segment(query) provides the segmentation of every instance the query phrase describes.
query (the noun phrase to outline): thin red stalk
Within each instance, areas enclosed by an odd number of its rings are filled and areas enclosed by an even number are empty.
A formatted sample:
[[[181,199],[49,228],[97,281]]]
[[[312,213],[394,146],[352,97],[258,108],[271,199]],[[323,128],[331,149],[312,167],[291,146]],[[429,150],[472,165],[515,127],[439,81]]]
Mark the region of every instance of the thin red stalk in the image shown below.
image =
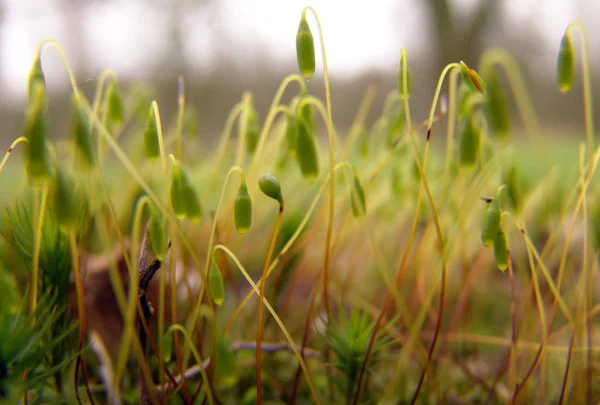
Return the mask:
[[[441,327],[443,315],[445,298],[446,280],[446,267],[443,263],[442,272],[441,288],[440,295],[438,315],[437,319],[433,338],[429,349],[428,354],[427,360],[422,372],[416,389],[412,399],[411,404],[415,404],[422,386],[426,373],[431,362]]]
[[[163,361],[159,353],[155,342],[150,333],[148,325],[142,311],[141,307],[138,304],[138,311],[140,323],[148,340],[147,340],[154,355],[156,356],[165,372],[171,383],[175,388],[177,386],[177,382],[172,374],[166,365]],[[189,399],[190,399],[189,394],[186,398],[180,390],[177,391],[184,403],[188,403]]]
[[[572,351],[574,344],[575,335],[575,331],[574,331],[570,340],[569,348],[567,356],[567,361],[566,363],[562,386],[561,388],[561,392],[558,404],[561,405],[563,404],[565,394],[568,380],[570,366],[572,358]]]

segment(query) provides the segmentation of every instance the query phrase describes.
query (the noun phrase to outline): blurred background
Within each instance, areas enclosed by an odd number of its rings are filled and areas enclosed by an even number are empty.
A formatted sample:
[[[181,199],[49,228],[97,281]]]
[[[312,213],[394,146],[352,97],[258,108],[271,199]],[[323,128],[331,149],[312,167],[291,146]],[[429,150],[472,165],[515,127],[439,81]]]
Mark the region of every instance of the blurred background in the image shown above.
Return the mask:
[[[472,67],[477,67],[482,53],[488,47],[507,48],[519,61],[544,128],[551,135],[580,135],[583,127],[579,73],[574,91],[564,96],[557,90],[554,79],[557,52],[562,34],[571,21],[580,21],[588,28],[593,71],[594,94],[600,94],[600,0],[396,0],[345,1],[266,0],[0,0],[0,147],[20,135],[27,77],[38,43],[45,38],[55,39],[62,45],[79,81],[88,95],[92,96],[98,75],[105,69],[115,69],[123,88],[135,83],[149,83],[164,115],[171,117],[176,107],[177,76],[184,76],[188,103],[198,111],[200,137],[213,140],[222,127],[228,112],[246,89],[254,94],[257,110],[263,119],[277,86],[287,74],[297,72],[295,57],[295,36],[302,8],[311,4],[318,13],[323,27],[332,86],[334,121],[341,132],[349,126],[369,84],[377,84],[378,92],[368,122],[373,122],[387,92],[395,87],[400,47],[406,47],[413,72],[413,98],[414,118],[425,119],[438,77],[445,64],[462,60]],[[51,97],[53,130],[59,134],[68,129],[68,81],[56,51],[48,46],[42,58]],[[311,92],[322,96],[321,58],[317,56],[317,74],[308,86]],[[317,32],[313,19],[308,17],[315,36]],[[574,38],[579,53],[579,36]]]

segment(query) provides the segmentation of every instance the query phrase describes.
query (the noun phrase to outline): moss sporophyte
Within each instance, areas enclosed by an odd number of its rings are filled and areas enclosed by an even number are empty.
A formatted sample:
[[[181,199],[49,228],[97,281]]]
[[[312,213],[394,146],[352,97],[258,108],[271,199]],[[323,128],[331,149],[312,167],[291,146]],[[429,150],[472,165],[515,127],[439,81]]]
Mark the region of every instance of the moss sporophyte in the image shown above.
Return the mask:
[[[412,98],[423,94],[423,71],[403,47],[398,52],[396,78],[376,106],[376,86],[369,86],[349,129],[334,121],[325,40],[316,11],[306,6],[288,46],[296,48],[298,70],[283,79],[264,117],[259,96],[245,91],[227,116],[213,154],[211,142],[201,142],[207,109],[195,109],[183,77],[178,77],[172,117],[166,118],[149,88],[133,86],[109,70],[99,76],[93,98],[87,99],[57,42],[46,40],[36,50],[27,81],[22,133],[15,136],[0,164],[0,175],[13,179],[15,171],[25,172],[23,183],[5,187],[15,199],[0,215],[2,237],[0,252],[0,403],[235,403],[407,403],[432,402],[593,403],[598,398],[594,318],[599,309],[593,276],[599,251],[600,194],[594,182],[600,151],[595,144],[588,39],[580,24],[570,24],[557,39],[556,83],[550,86],[559,95],[574,88],[576,66],[581,66],[585,144],[559,146],[561,165],[545,166],[550,141],[537,115],[516,59],[503,49],[485,50],[477,68],[460,61],[449,63],[439,74],[428,114],[415,119]],[[52,112],[58,100],[47,90],[42,58],[50,46],[58,52],[69,78],[68,133],[58,136]],[[21,151],[21,167],[6,163]],[[315,38],[320,42],[319,71],[316,65]]]

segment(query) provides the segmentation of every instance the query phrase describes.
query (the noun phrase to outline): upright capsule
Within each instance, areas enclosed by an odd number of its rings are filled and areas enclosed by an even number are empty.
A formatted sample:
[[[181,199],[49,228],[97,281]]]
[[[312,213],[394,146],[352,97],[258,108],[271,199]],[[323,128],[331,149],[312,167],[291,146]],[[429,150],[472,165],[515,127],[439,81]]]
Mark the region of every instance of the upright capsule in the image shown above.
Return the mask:
[[[148,160],[153,161],[157,159],[160,155],[160,147],[158,125],[158,121],[156,116],[156,112],[153,104],[151,104],[149,110],[148,116],[144,132],[144,148],[145,154]]]

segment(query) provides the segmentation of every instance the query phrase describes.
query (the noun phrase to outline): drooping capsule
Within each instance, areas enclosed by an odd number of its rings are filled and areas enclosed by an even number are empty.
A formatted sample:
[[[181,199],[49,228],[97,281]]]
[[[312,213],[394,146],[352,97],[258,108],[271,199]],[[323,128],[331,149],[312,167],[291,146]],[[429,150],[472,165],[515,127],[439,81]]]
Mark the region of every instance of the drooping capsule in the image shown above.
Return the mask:
[[[283,202],[283,199],[280,185],[277,179],[273,175],[269,174],[264,174],[258,179],[259,188],[265,195],[269,197],[278,201],[282,206]]]
[[[482,241],[485,247],[487,247],[493,244],[497,234],[500,227],[501,219],[501,212],[499,204],[498,198],[494,198],[487,209],[486,215],[485,215],[482,227],[481,236]]]
[[[561,40],[557,62],[557,81],[560,91],[564,93],[568,92],[572,87],[574,80],[574,52],[571,38],[568,32],[566,31]]]
[[[154,206],[151,211],[148,230],[149,234],[149,238],[152,250],[157,259],[164,261],[166,257],[167,243],[165,222],[161,213]]]
[[[42,69],[41,62],[40,54],[38,53],[35,58],[32,67],[29,72],[27,86],[27,91],[29,102],[32,103],[36,95],[36,86],[39,82],[45,89],[46,85],[45,76]],[[44,104],[46,104],[46,94],[44,90]]]
[[[117,83],[114,79],[110,84],[108,89],[107,96],[107,116],[113,123],[118,124],[122,123],[124,116],[124,108],[121,94]]]
[[[46,95],[45,86],[40,82],[35,82],[31,102],[27,108],[24,126],[23,135],[28,141],[25,146],[25,167],[28,179],[31,185],[36,185],[44,182],[50,177],[53,170],[48,149],[47,138]]]
[[[245,181],[242,179],[234,204],[234,216],[236,229],[240,235],[243,235],[250,229],[252,220],[252,203]]]
[[[499,79],[496,73],[491,68],[490,71],[486,76],[486,114],[490,128],[497,138],[507,138],[510,128],[510,119],[507,107],[506,96]]]
[[[148,117],[144,132],[144,148],[145,154],[148,160],[153,161],[157,159],[160,155],[160,148],[158,127],[158,123],[154,106],[152,104],[149,110]]]
[[[50,196],[49,205],[60,227],[67,231],[73,231],[77,229],[80,211],[76,201],[76,192],[74,180],[60,165],[55,166],[55,173],[50,188]]]
[[[300,167],[303,177],[310,182],[314,182],[318,175],[319,171],[319,165],[318,154],[315,136],[308,131],[306,125],[299,121],[296,140],[296,159]]]
[[[356,218],[363,218],[366,214],[366,199],[364,190],[356,173],[354,173],[352,186],[351,187],[351,204],[353,216]]]
[[[192,186],[189,178],[181,166],[181,163],[171,155],[171,159],[173,163],[170,193],[171,206],[176,217],[180,219],[187,218],[193,221],[200,221],[202,217],[202,207],[198,196],[195,190]]]
[[[213,257],[211,261],[211,265],[209,271],[208,277],[209,289],[211,296],[215,304],[220,306],[224,301],[224,285],[222,275]]]
[[[498,231],[494,240],[494,253],[495,259],[497,266],[501,271],[505,271],[508,267],[508,249],[505,235],[501,227]]]
[[[462,61],[460,62],[461,70],[461,75],[464,81],[475,90],[481,93],[481,94],[485,94],[486,88],[486,84],[476,71],[470,68]]]
[[[288,149],[293,156],[296,152],[296,145],[298,133],[298,128],[296,119],[294,114],[288,114],[287,118],[286,127],[286,141]]]
[[[476,165],[479,156],[480,148],[480,139],[479,132],[471,118],[467,118],[460,123],[459,136],[459,160],[462,166],[467,167],[472,167]]]
[[[299,25],[296,38],[297,61],[299,69],[302,74],[306,79],[310,79],[314,73],[315,69],[315,53],[313,36],[304,13],[303,12]]]
[[[71,128],[76,155],[83,168],[89,168],[93,167],[95,160],[95,152],[91,137],[91,124],[87,113],[82,107],[79,98],[84,96],[77,93],[73,93],[71,101]]]
[[[260,125],[259,121],[258,116],[254,108],[250,107],[245,117],[246,122],[245,125],[245,141],[248,154],[252,156],[256,149],[259,140],[260,132]]]

